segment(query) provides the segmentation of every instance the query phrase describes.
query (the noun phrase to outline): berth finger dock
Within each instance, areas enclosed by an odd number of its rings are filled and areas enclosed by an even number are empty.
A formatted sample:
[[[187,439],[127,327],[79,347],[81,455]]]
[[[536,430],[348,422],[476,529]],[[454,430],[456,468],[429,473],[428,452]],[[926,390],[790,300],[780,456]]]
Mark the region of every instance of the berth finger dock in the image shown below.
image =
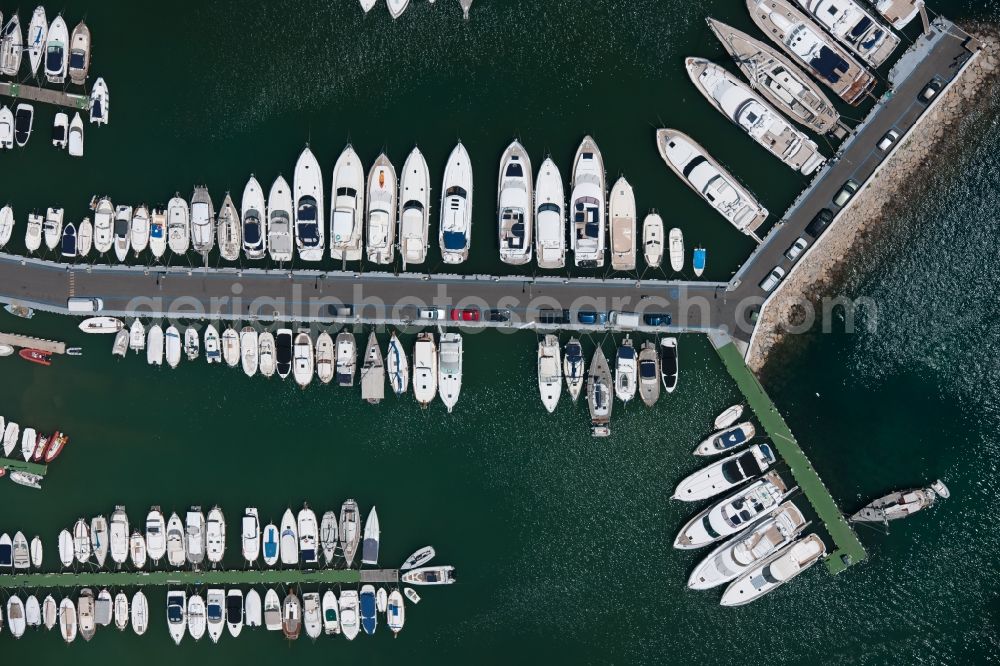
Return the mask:
[[[0,96],[5,96],[23,101],[43,103],[65,108],[75,109],[81,111],[89,109],[90,96],[70,93],[58,90],[8,82],[0,82]]]
[[[0,589],[14,590],[40,588],[111,587],[152,587],[196,585],[252,586],[274,586],[358,584],[368,583],[397,584],[399,580],[399,571],[395,569],[321,569],[307,570],[290,568],[286,569],[215,570],[93,571],[0,575]]]

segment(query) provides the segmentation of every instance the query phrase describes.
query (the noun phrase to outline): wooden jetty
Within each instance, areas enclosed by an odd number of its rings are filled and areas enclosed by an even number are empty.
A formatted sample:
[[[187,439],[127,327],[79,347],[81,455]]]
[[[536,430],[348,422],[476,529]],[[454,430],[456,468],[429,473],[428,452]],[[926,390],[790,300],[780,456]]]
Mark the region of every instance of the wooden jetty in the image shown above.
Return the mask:
[[[68,93],[64,91],[8,82],[0,82],[0,95],[6,96],[21,100],[55,105],[60,107],[71,108],[83,111],[89,108],[90,96]]]
[[[63,354],[67,351],[65,343],[15,334],[7,333],[0,333],[0,344],[3,344],[18,348],[23,348],[36,349],[54,354]]]

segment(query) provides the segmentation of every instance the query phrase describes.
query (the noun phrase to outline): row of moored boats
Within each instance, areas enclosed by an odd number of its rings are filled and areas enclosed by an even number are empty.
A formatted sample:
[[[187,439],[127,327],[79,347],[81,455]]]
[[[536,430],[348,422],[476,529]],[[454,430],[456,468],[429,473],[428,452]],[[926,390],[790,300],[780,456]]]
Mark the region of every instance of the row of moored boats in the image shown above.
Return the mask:
[[[18,450],[25,461],[47,465],[56,459],[69,441],[69,436],[57,430],[49,436],[39,432],[33,427],[22,428],[17,422],[7,420],[0,415],[0,436],[2,436],[3,458],[11,459]],[[10,479],[20,485],[40,489],[43,476],[23,470],[10,470]],[[7,468],[0,465],[0,477],[7,475]]]

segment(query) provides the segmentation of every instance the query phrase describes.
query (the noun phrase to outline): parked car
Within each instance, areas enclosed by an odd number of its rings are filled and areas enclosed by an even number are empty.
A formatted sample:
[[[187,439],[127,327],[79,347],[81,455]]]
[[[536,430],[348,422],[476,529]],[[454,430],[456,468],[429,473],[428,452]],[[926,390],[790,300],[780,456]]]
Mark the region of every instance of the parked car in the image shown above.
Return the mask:
[[[579,323],[584,324],[605,324],[607,321],[607,315],[603,312],[581,310],[578,313],[577,318]]]
[[[923,88],[918,97],[919,100],[925,103],[929,102],[939,93],[942,88],[942,84],[940,80],[935,79],[930,81],[928,85]]]
[[[549,308],[539,308],[538,321],[544,324],[570,324],[570,315],[568,309],[563,309],[561,310]]]
[[[894,129],[887,132],[885,136],[877,144],[880,151],[887,152],[898,140],[900,136],[899,132]]]
[[[643,315],[643,320],[646,325],[653,326],[670,326],[672,322],[672,316],[668,313],[647,313]]]
[[[640,316],[636,312],[610,311],[609,320],[612,326],[627,330],[637,328],[640,324]]]
[[[480,321],[480,312],[478,309],[470,308],[464,308],[462,309],[456,308],[451,309],[451,321]]]
[[[791,261],[795,261],[808,246],[808,241],[803,237],[799,237],[788,249],[785,254],[786,258]]]
[[[418,319],[437,320],[444,320],[446,317],[446,313],[444,309],[438,308],[423,308],[418,311]]]
[[[332,317],[352,317],[354,313],[353,312],[353,304],[343,304],[339,305],[329,304],[327,308],[328,315]]]
[[[508,309],[490,309],[487,316],[489,321],[494,322],[506,322],[510,321],[511,315],[511,311]]]
[[[849,179],[834,198],[833,203],[839,207],[845,206],[853,197],[860,187],[860,183],[859,183],[853,179]]]
[[[834,218],[833,212],[829,208],[824,208],[819,212],[805,228],[805,233],[814,238],[818,238],[823,231],[830,225]]]
[[[780,267],[775,267],[760,284],[760,288],[766,293],[771,292],[779,283],[786,273],[784,269]]]

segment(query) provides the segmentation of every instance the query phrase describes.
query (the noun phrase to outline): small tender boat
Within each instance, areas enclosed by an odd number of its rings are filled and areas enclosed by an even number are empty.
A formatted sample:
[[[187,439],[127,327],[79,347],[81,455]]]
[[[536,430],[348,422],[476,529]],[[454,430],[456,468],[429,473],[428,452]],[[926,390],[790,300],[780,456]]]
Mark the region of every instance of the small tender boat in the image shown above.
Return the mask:
[[[335,164],[332,175],[330,225],[330,257],[344,262],[360,261],[362,257],[362,242],[365,210],[364,203],[365,172],[359,156],[351,146],[347,144]]]
[[[244,613],[245,621],[245,625],[252,628],[261,626],[263,622],[262,600],[259,594],[255,589],[251,588],[247,593],[245,597],[245,608]]]
[[[69,116],[64,112],[58,112],[55,116],[52,133],[52,142],[53,146],[59,149],[65,149],[68,143]]]
[[[290,592],[285,598],[282,605],[282,630],[285,637],[290,640],[297,639],[301,631],[301,605],[299,599],[294,592]]]
[[[224,516],[222,510],[216,505],[209,511],[205,525],[205,548],[207,557],[210,563],[214,566],[218,564],[222,561],[225,551],[225,542],[226,526]]]
[[[0,74],[8,76],[16,76],[19,71],[25,50],[25,45],[19,16],[16,11],[3,26],[0,32]]]
[[[471,242],[472,208],[473,202],[473,171],[470,156],[460,140],[449,156],[446,165],[442,185],[441,213],[439,235],[439,242],[443,261],[448,264],[458,264],[468,259]]]
[[[386,606],[386,614],[387,624],[395,636],[402,630],[405,620],[405,609],[402,595],[398,589],[392,591],[388,596]]]
[[[358,633],[360,628],[359,623],[359,601],[358,592],[354,590],[343,590],[339,598],[340,626],[345,637],[349,640],[354,640]]]
[[[414,147],[404,164],[400,180],[400,190],[398,198],[398,216],[399,222],[398,245],[402,257],[404,270],[407,265],[424,263],[427,257],[429,234],[430,191],[429,171],[425,159],[418,149]]]
[[[323,626],[324,633],[328,635],[339,634],[341,630],[339,618],[338,602],[335,595],[332,591],[328,590],[323,593],[322,602]]]
[[[606,185],[603,158],[595,142],[590,136],[586,136],[577,150],[572,174],[570,204],[570,246],[574,254],[575,266],[603,267],[605,259],[605,245]]]
[[[225,594],[223,590],[218,588],[211,588],[207,590],[206,599],[206,617],[207,631],[212,642],[217,643],[223,632],[224,628],[224,614]]]
[[[522,265],[530,262],[532,255],[533,210],[532,202],[533,188],[533,174],[530,159],[527,152],[516,139],[507,148],[501,158],[498,182],[498,200],[497,204],[499,243],[501,261],[513,265]]]
[[[322,331],[317,337],[315,345],[316,371],[317,376],[323,384],[327,384],[331,382],[335,373],[335,354],[334,341],[326,331]]]
[[[317,565],[319,557],[318,545],[319,537],[315,512],[304,504],[296,518],[296,522],[298,541],[298,561],[302,564],[308,566]]]
[[[214,206],[210,195],[206,187],[200,186],[194,188],[191,200],[190,213],[190,225],[192,246],[195,251],[206,256],[213,248],[215,243],[215,215]]]
[[[149,248],[154,258],[159,259],[164,255],[167,247],[167,238],[168,234],[167,225],[167,217],[164,209],[154,208],[152,211],[150,223]]]
[[[4,247],[10,240],[14,226],[14,218],[13,211],[10,205],[5,205],[0,210],[0,248]],[[3,107],[4,110],[10,111]]]
[[[724,606],[740,606],[751,602],[772,591],[800,574],[822,559],[826,557],[826,547],[819,535],[811,534],[788,546],[764,562],[759,564],[732,582],[724,592],[720,603]]]
[[[112,561],[119,565],[123,564],[127,561],[129,552],[129,522],[123,506],[118,506],[112,514],[109,523],[109,550]]]
[[[44,7],[40,5],[34,10],[28,29],[24,45],[29,57],[29,63],[32,76],[36,76],[44,56],[48,30],[48,23]]]
[[[90,548],[99,567],[103,568],[105,562],[109,551],[109,527],[107,519],[102,515],[98,515],[93,518],[90,523],[89,530]],[[88,548],[84,543],[83,548]]]
[[[67,55],[69,36],[67,25],[61,15],[57,15],[48,29],[45,44],[45,75],[49,83],[61,85],[65,82],[68,65]]]
[[[306,388],[311,381],[313,374],[314,359],[313,352],[313,343],[307,330],[300,330],[295,337],[293,352],[293,372],[295,380],[301,388]],[[281,346],[280,341],[281,331],[279,331],[279,344],[278,348],[279,358],[278,370],[280,374],[281,366]]]
[[[678,361],[678,348],[677,339],[672,337],[661,339],[660,346],[660,363],[661,379],[663,386],[667,393],[672,393],[676,388],[678,381],[679,368]]]
[[[592,436],[597,437],[606,437],[610,435],[610,421],[613,403],[613,384],[609,367],[602,349],[598,345],[591,363],[587,383],[587,392],[588,406],[591,418]]]
[[[943,482],[937,480],[928,487],[910,489],[890,493],[873,501],[851,516],[849,520],[853,522],[880,522],[887,523],[893,520],[904,518],[933,505],[938,497],[946,499],[950,496],[950,492]]]
[[[77,612],[76,606],[72,600],[68,598],[63,598],[59,605],[59,610],[58,614],[59,618],[60,633],[66,643],[72,643],[75,639],[78,631]]]
[[[176,644],[180,644],[184,636],[187,622],[187,603],[186,594],[184,591],[172,590],[167,592],[167,614],[169,634]]]
[[[671,268],[674,272],[680,272],[684,266],[685,253],[683,235],[682,231],[678,228],[672,228],[669,233],[669,256]]]
[[[635,199],[633,188],[624,177],[620,177],[612,187],[609,199],[609,222],[611,245],[611,261],[613,270],[634,270],[636,265],[636,221],[637,217]]]
[[[208,324],[205,330],[204,338],[205,354],[206,360],[209,364],[218,363],[222,360],[221,347],[220,338],[216,328],[212,324]]]
[[[36,535],[32,539],[29,546],[30,560],[32,568],[39,569],[41,568],[43,561],[43,545],[40,537]]]
[[[290,509],[286,509],[282,517],[280,525],[280,558],[283,565],[294,565],[299,563],[299,552],[296,517]]]
[[[30,362],[45,366],[51,365],[51,354],[42,350],[30,349],[20,349],[18,353],[21,358]]]
[[[462,384],[463,350],[463,339],[459,333],[447,332],[440,336],[438,367],[439,376],[438,380],[440,397],[446,408],[448,413],[452,412],[459,398]]]
[[[130,240],[132,249],[137,257],[142,251],[146,250],[149,244],[150,234],[150,221],[148,209],[145,205],[141,205],[136,208],[132,218],[130,233]]]
[[[247,507],[242,518],[241,548],[244,559],[252,566],[260,554],[261,533],[258,512],[255,507]]]
[[[48,444],[44,451],[42,458],[47,465],[58,457],[69,441],[69,437],[63,433],[57,431],[50,439]]]
[[[251,260],[264,259],[267,249],[267,219],[263,191],[257,180],[252,174],[241,197],[242,227],[242,249],[247,258]]]
[[[727,428],[736,423],[743,413],[745,407],[741,404],[737,404],[729,407],[718,415],[715,419],[713,423],[715,429],[719,430]]]
[[[300,259],[312,262],[321,261],[324,250],[324,225],[323,214],[324,204],[323,199],[324,191],[319,163],[307,145],[298,159],[294,174],[294,191],[295,241]]]
[[[640,350],[638,358],[638,386],[641,399],[647,406],[652,407],[658,400],[660,393],[660,361],[655,344],[648,341],[642,344]]]
[[[197,567],[204,561],[206,548],[205,519],[200,507],[194,506],[187,513],[185,519],[185,552],[187,562]]]
[[[257,371],[258,367],[259,341],[259,337],[255,329],[250,326],[245,326],[240,333],[240,338],[241,362],[243,371],[248,377],[252,377]]]
[[[664,252],[664,224],[662,219],[657,213],[653,212],[646,216],[643,223],[643,252],[645,261],[649,267],[656,268],[660,266]]]
[[[230,262],[238,260],[242,246],[242,231],[239,213],[231,198],[230,193],[227,192],[218,214],[216,229],[218,238],[218,245],[221,257],[225,260]]]
[[[276,631],[282,628],[280,599],[274,589],[268,589],[265,595],[263,603],[263,621],[265,626],[268,631]]]
[[[181,351],[182,345],[180,333],[176,327],[172,325],[167,328],[165,335],[165,343],[166,359],[170,368],[177,368],[181,359]]]
[[[336,512],[331,510],[324,513],[321,520],[320,527],[320,543],[323,553],[325,562],[329,565],[333,563],[335,557],[338,540],[338,521]]]
[[[378,404],[384,398],[385,370],[383,359],[376,335],[374,331],[370,333],[363,358],[361,373],[362,399],[371,404]]]
[[[233,327],[230,326],[223,332],[221,342],[222,356],[226,363],[230,367],[236,367],[241,362],[240,345],[240,340],[239,335]]]
[[[77,232],[74,223],[69,223],[62,229],[61,254],[64,258],[71,259],[77,257]]]
[[[204,635],[207,627],[206,606],[204,599],[199,594],[194,594],[188,599],[187,606],[187,619],[188,631],[193,639],[196,641],[200,640]]]
[[[340,520],[339,531],[342,549],[347,567],[351,567],[356,553],[360,538],[359,517],[358,505],[354,499],[348,499],[343,503],[340,515]]]
[[[626,404],[635,397],[637,385],[637,366],[635,349],[630,337],[626,335],[618,349],[616,355],[615,380],[615,395]]]
[[[81,20],[73,29],[70,41],[70,50],[68,62],[68,73],[72,83],[81,86],[85,84],[90,64],[90,56],[91,36],[88,26]]]
[[[262,375],[266,377],[270,377],[274,375],[275,369],[275,340],[273,334],[268,331],[263,331],[258,337],[259,354],[258,359],[259,370]]]
[[[200,342],[198,332],[193,326],[190,326],[185,329],[184,340],[184,350],[186,358],[190,361],[194,361],[198,358],[200,350]]]
[[[128,597],[122,592],[118,592],[115,597],[113,604],[113,616],[116,627],[122,632],[127,628],[129,619],[129,606]]]
[[[407,392],[409,380],[409,365],[405,350],[395,332],[392,332],[386,353],[386,361],[389,380],[394,393],[399,396]]]
[[[146,517],[145,528],[146,554],[154,563],[158,563],[166,554],[167,550],[166,532],[166,528],[164,516],[159,507],[152,506]]]
[[[80,224],[78,231],[78,240],[77,238],[78,254],[81,257],[87,257],[93,246],[94,232],[93,225],[89,218],[84,218]]]
[[[184,526],[180,518],[177,513],[172,513],[167,523],[166,536],[166,555],[169,564],[174,567],[178,567],[183,566],[186,560],[185,545],[185,537]]]
[[[746,421],[734,426],[728,427],[714,433],[699,444],[694,451],[694,455],[705,456],[712,456],[733,449],[749,442],[755,435],[755,429],[752,423]]]
[[[147,598],[141,590],[135,593],[132,598],[130,616],[132,627],[135,634],[139,636],[143,635],[148,627],[149,619],[149,611]]]
[[[438,360],[433,334],[428,332],[422,332],[418,334],[414,349],[413,388],[415,400],[423,407],[427,407],[437,395],[438,370],[437,366]]]
[[[405,571],[422,566],[434,558],[436,554],[435,549],[431,546],[426,546],[414,552],[411,556],[407,558],[403,565],[400,566],[400,571]]]
[[[92,88],[89,103],[89,110],[90,122],[105,126],[109,121],[110,107],[110,95],[106,84],[103,78],[99,77],[95,82]]]
[[[268,216],[267,231],[267,246],[271,259],[277,262],[281,263],[292,260],[293,244],[292,221],[292,210],[293,206],[290,187],[284,177],[278,176],[270,188],[267,205]]]
[[[380,541],[380,527],[376,508],[373,506],[366,519],[364,529],[364,538],[362,544],[362,564],[377,565]]]
[[[558,168],[550,157],[547,157],[540,167],[535,186],[535,248],[538,267],[545,269],[556,269],[564,267],[566,250],[566,202],[563,182]]]
[[[410,570],[401,575],[402,582],[415,585],[443,585],[455,583],[456,579],[454,573],[455,570],[453,566],[436,566],[432,567],[423,567]]]
[[[146,346],[147,363],[150,365],[161,366],[163,362],[164,350],[164,334],[160,326],[154,324],[148,331]]]
[[[771,471],[757,481],[740,489],[695,515],[678,533],[673,546],[679,549],[695,549],[742,532],[755,523],[770,514],[772,510],[785,500],[790,492],[785,483],[775,471]]]
[[[395,250],[397,198],[397,184],[396,173],[391,163],[383,153],[373,165],[369,174],[367,184],[366,232],[367,242],[367,257],[370,262],[381,264],[388,264],[394,262]],[[410,214],[419,213],[423,210],[419,202],[411,207]]]
[[[558,337],[548,333],[538,344],[537,361],[537,378],[540,395],[544,406],[549,413],[553,413],[557,407],[561,393],[562,384],[560,351]]]
[[[50,250],[54,250],[59,246],[62,234],[64,211],[60,208],[48,208],[43,225],[43,235],[46,247]]]
[[[320,603],[320,595],[316,592],[308,592],[303,594],[302,601],[302,619],[306,633],[310,638],[315,639],[321,635],[323,626]]]
[[[795,540],[808,524],[801,512],[792,502],[788,501],[784,503],[767,518],[752,529],[736,536],[720,545],[695,567],[688,580],[688,588],[693,589],[709,589],[733,580]]]
[[[187,253],[190,246],[192,234],[190,223],[190,211],[187,201],[175,193],[174,197],[169,200],[167,207],[167,217],[166,228],[168,245],[172,253],[181,256]]]
[[[418,604],[421,598],[417,592],[412,588],[406,587],[408,588],[404,588],[404,595],[414,604]]]
[[[706,265],[707,253],[704,248],[695,248],[693,252],[693,270],[696,277],[700,277],[703,273]]]
[[[262,533],[262,558],[266,566],[271,567],[277,563],[280,553],[280,541],[278,528],[273,524],[267,524]]]
[[[371,635],[375,633],[377,626],[377,609],[376,592],[374,586],[369,583],[361,587],[360,600],[360,615],[362,628],[366,634]]]
[[[748,449],[733,454],[691,474],[679,483],[672,498],[683,501],[698,501],[710,498],[736,487],[765,472],[775,461],[775,455],[770,445],[766,444],[751,445]]]
[[[567,344],[565,350],[563,357],[563,375],[565,379],[567,388],[572,400],[576,402],[581,392],[586,377],[585,370],[585,360],[580,342],[576,337],[572,337]]]

